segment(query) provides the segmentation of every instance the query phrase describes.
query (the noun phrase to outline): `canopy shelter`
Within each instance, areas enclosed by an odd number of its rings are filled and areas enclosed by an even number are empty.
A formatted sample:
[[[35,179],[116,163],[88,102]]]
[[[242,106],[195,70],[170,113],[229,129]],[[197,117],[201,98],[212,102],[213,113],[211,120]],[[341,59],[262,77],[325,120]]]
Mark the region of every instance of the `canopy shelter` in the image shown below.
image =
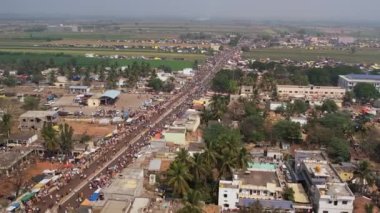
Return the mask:
[[[22,202],[27,202],[33,198],[35,194],[34,192],[28,192],[30,193],[26,193],[21,199]]]
[[[100,188],[98,189],[90,196],[89,201],[97,201],[98,200],[100,195],[100,191],[101,189]]]
[[[107,91],[103,93],[100,97],[100,103],[106,105],[110,105],[115,103],[117,99],[121,92],[117,90],[107,90]]]
[[[6,210],[7,212],[11,212],[19,208],[20,207],[20,203],[18,202],[14,202],[10,205],[9,206]]]
[[[91,200],[90,202],[88,199],[85,199],[81,204],[81,206],[92,206]]]

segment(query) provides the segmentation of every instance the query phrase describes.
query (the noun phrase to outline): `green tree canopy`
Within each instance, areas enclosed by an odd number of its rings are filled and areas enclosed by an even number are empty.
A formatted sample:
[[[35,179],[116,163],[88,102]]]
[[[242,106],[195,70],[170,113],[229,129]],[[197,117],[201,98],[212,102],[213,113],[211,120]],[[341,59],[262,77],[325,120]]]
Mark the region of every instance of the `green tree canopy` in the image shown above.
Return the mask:
[[[350,153],[349,144],[346,140],[333,137],[328,144],[327,151],[327,152],[332,160],[333,159],[336,162],[342,162],[349,161],[350,159]]]
[[[28,96],[24,98],[24,103],[22,107],[23,109],[28,110],[37,110],[39,107],[39,102],[40,102],[39,98],[30,96]]]
[[[250,142],[259,142],[263,140],[264,140],[264,120],[262,116],[258,115],[251,115],[251,116],[244,118],[240,125],[240,130],[242,134],[244,137],[245,141]]]
[[[301,128],[299,123],[292,122],[288,120],[282,120],[278,122],[273,126],[273,133],[276,139],[287,142],[299,142],[301,139]]]
[[[380,95],[379,91],[375,88],[373,84],[365,83],[357,83],[354,88],[353,90],[355,97],[359,100],[364,103],[368,102],[372,99],[375,99],[380,97]]]
[[[321,107],[321,110],[324,112],[333,113],[331,112],[336,112],[338,109],[338,107],[334,100],[328,99],[324,101]]]

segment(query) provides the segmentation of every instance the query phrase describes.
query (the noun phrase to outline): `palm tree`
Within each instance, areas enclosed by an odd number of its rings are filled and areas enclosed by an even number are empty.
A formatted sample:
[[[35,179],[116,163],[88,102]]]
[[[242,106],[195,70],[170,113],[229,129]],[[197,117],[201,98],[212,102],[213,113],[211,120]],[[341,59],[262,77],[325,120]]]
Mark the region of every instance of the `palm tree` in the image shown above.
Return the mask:
[[[227,98],[220,95],[214,95],[212,98],[211,104],[210,106],[212,111],[217,119],[220,119],[227,110],[227,106],[228,102]]]
[[[178,161],[174,161],[170,166],[170,167],[167,173],[168,181],[168,185],[172,187],[174,194],[177,195],[183,196],[188,192],[190,188],[188,182],[192,180],[192,176],[189,171],[188,167],[183,163]]]
[[[246,169],[248,165],[249,159],[250,161],[249,156],[249,154],[245,148],[244,148],[240,149],[240,150],[238,154],[237,163],[239,167],[239,168],[244,169]]]
[[[176,160],[186,165],[191,166],[193,163],[191,158],[187,150],[183,148],[181,148],[177,153]]]
[[[197,153],[193,155],[193,162],[194,162],[190,169],[190,170],[194,177],[194,181],[196,182],[200,182],[204,180],[207,173],[206,167],[204,164],[203,157],[201,154]]]
[[[216,152],[213,141],[206,141],[205,143],[205,147],[202,154],[201,154],[204,164],[209,168],[213,168],[217,161],[218,155]]]
[[[235,156],[233,152],[226,150],[224,151],[223,151],[219,159],[218,164],[219,177],[222,178],[222,177],[226,179],[231,179],[233,175],[234,168],[235,168],[237,163],[237,159],[236,154]]]
[[[202,208],[201,197],[201,193],[198,191],[194,190],[190,190],[185,196],[183,200],[184,207],[177,212],[182,213],[201,213],[203,212]]]
[[[44,123],[43,127],[41,130],[41,136],[43,137],[44,141],[44,146],[48,153],[50,155],[57,152],[60,148],[60,145],[57,137],[57,133],[52,124],[50,123]]]
[[[66,123],[64,124],[60,124],[59,129],[59,136],[58,141],[59,139],[60,148],[63,153],[68,154],[70,153],[73,147],[73,142],[72,137],[74,132],[73,128]]]
[[[355,171],[357,179],[359,180],[360,191],[363,193],[364,192],[367,185],[372,185],[374,181],[374,178],[372,174],[371,173],[371,166],[369,162],[367,161],[361,161],[358,166],[357,170]]]

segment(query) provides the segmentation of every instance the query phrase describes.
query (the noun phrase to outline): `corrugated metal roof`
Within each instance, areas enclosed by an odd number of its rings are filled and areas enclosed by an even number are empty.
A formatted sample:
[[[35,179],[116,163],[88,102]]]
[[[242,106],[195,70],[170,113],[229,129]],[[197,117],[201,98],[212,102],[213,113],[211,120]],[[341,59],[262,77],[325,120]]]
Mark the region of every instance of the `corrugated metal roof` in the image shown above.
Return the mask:
[[[150,171],[159,171],[161,166],[161,159],[154,159],[150,161],[148,169]]]
[[[68,88],[73,89],[87,89],[90,87],[86,86],[71,86]]]
[[[380,75],[376,75],[360,74],[349,74],[345,76],[350,79],[351,79],[355,80],[353,79],[362,80],[380,80]]]
[[[107,97],[113,99],[117,98],[120,94],[121,92],[117,90],[107,90],[106,92],[101,95],[101,97]]]
[[[293,204],[291,201],[283,200],[260,200],[245,198],[243,198],[239,200],[239,205],[247,207],[251,205],[253,203],[257,201],[265,208],[280,209],[293,209]]]

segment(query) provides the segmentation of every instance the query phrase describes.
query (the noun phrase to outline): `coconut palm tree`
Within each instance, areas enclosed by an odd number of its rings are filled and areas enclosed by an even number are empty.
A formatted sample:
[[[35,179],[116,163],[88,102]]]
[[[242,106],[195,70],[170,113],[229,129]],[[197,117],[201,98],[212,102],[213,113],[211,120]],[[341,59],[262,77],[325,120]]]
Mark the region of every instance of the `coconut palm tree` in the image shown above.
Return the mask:
[[[360,191],[363,193],[368,185],[370,186],[371,185],[374,183],[374,178],[371,172],[371,166],[369,162],[367,161],[361,161],[358,166],[356,171],[355,172],[355,176],[356,176],[358,180],[358,184],[360,188]]]
[[[177,195],[183,196],[189,191],[190,187],[188,182],[192,180],[192,176],[189,171],[188,167],[183,163],[178,161],[174,161],[170,166],[170,167],[167,173],[168,183],[168,185],[172,187],[174,194]]]
[[[207,170],[205,165],[204,164],[203,156],[201,154],[197,153],[193,155],[193,164],[190,168],[190,170],[194,177],[194,181],[197,182],[201,182],[205,180],[205,175],[207,174]]]
[[[189,154],[187,150],[183,148],[181,148],[177,153],[176,160],[188,166],[191,166],[193,164],[192,159]]]
[[[57,133],[52,124],[50,123],[44,123],[43,127],[41,130],[41,135],[44,140],[44,146],[47,151],[49,156],[50,156],[54,153],[55,153],[60,150],[60,145],[57,137]]]
[[[246,169],[248,165],[248,163],[250,159],[249,158],[249,154],[245,148],[241,148],[238,154],[237,161],[238,167],[242,169]]]
[[[226,150],[222,152],[218,161],[218,166],[219,176],[220,178],[231,179],[233,175],[234,168],[236,168],[237,162],[237,158],[235,154],[231,151]]]
[[[220,119],[227,110],[228,100],[227,98],[220,95],[214,95],[212,98],[210,108],[211,106],[211,109],[214,114],[215,118]]]
[[[215,149],[214,142],[212,141],[206,141],[205,143],[205,147],[202,154],[201,153],[202,159],[203,161],[207,168],[213,168],[217,161],[218,155]]]
[[[198,191],[194,190],[190,190],[185,196],[183,200],[184,207],[177,212],[182,213],[200,213],[204,212],[202,209],[201,197],[201,193]]]

